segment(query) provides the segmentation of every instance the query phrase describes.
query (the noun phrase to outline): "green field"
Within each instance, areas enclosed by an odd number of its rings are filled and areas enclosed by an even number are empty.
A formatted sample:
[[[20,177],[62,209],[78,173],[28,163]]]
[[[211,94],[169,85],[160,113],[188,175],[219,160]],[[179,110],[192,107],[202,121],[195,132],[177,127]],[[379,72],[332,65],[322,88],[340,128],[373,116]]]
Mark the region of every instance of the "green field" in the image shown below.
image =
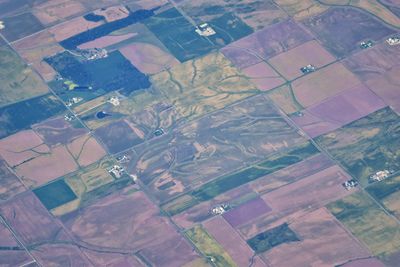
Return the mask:
[[[181,15],[177,9],[172,8],[145,20],[144,23],[161,41],[165,46],[178,60],[182,62],[207,54],[216,47],[211,41],[197,34],[193,25]]]
[[[291,242],[300,241],[299,237],[289,227],[287,223],[278,226],[261,233],[246,241],[252,249],[257,253],[261,253],[266,251],[281,244]]]
[[[19,131],[28,128],[33,124],[40,122],[52,116],[55,116],[61,113],[66,111],[66,110],[62,102],[58,100],[55,96],[51,94],[46,95],[33,98],[0,108],[0,122],[2,126],[0,129],[0,138],[1,138]]]
[[[41,187],[34,190],[33,191],[47,209],[50,210],[57,207],[69,202],[77,198],[75,194],[71,189],[65,182],[64,180],[58,180]]]
[[[374,183],[366,188],[367,192],[383,205],[385,206],[385,208],[398,218],[400,219],[400,176],[396,176],[387,179],[378,183]]]
[[[236,266],[236,265],[230,256],[205,229],[200,226],[195,226],[195,227],[185,232],[185,234],[200,251],[213,263],[213,266],[221,267]]]
[[[400,156],[400,117],[388,107],[387,107],[358,120],[330,133],[320,136],[314,140],[329,151],[332,156],[342,163],[348,171],[358,179],[363,186],[369,185],[369,177],[376,172],[384,169],[396,171],[400,170],[400,161],[398,160]]]
[[[40,77],[29,68],[9,46],[0,44],[0,107],[14,103],[23,100],[47,93],[48,91],[46,84],[41,81]]]
[[[398,222],[393,218],[388,215],[364,192],[358,192],[328,205],[328,208],[338,220],[342,222],[352,233],[366,245],[375,256],[378,256],[384,260],[400,250],[400,228]]]

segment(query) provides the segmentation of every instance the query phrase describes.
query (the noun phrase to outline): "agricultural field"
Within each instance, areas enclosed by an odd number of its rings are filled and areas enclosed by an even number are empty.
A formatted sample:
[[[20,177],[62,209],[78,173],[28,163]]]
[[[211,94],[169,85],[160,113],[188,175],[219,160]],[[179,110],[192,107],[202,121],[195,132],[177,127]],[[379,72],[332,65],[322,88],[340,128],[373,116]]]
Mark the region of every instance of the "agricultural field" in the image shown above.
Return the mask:
[[[368,50],[350,57],[344,60],[344,64],[369,86],[370,89],[385,101],[385,103],[391,106],[393,110],[400,114],[400,100],[399,83],[397,79],[399,72],[398,63],[400,59],[400,53],[397,48],[384,43],[376,46]]]
[[[66,111],[64,106],[54,95],[50,94],[46,94],[46,95],[33,98],[19,102],[0,108],[0,121],[3,126],[0,130],[0,138],[2,138],[15,133],[22,130],[28,129],[31,125],[47,119],[52,116],[60,114]],[[35,107],[34,111],[31,107]]]
[[[205,37],[198,35],[195,31],[195,26],[189,21],[175,8],[172,8],[145,20],[144,23],[153,34],[157,36],[169,51],[181,62],[183,62],[206,54],[215,49],[216,45],[212,41]],[[171,40],[175,40],[172,43]]]
[[[29,13],[25,13],[13,16],[1,18],[5,26],[5,27],[2,31],[2,35],[10,42],[12,42],[40,31],[44,28],[40,21],[31,13],[27,12]]]
[[[235,66],[241,69],[271,58],[281,53],[289,50],[312,39],[312,37],[298,25],[291,21],[286,21],[284,22],[278,23],[259,31],[237,41],[232,43],[221,50],[226,57],[233,62]]]
[[[37,133],[31,130],[25,130],[0,140],[0,154],[8,164],[28,187],[36,187],[57,178],[77,170],[79,166],[83,167],[95,162],[105,156],[105,151],[97,142],[94,138],[86,134],[76,139],[65,145],[58,145],[50,146],[44,142]]]
[[[7,165],[5,161],[4,160],[0,158],[0,201],[4,201],[25,190],[24,186],[20,181],[18,178]]]
[[[364,186],[370,183],[370,176],[381,170],[398,171],[400,167],[397,159],[399,151],[397,139],[399,134],[399,126],[400,120],[398,115],[389,108],[384,108],[347,125],[337,130],[318,137],[315,139],[318,144],[324,148],[336,159]]]
[[[46,94],[48,91],[47,85],[43,83],[38,75],[29,68],[9,46],[5,45],[0,46],[0,81],[2,85],[0,91],[0,107],[7,105],[13,104],[13,103],[40,95]]]
[[[283,86],[272,90],[268,92],[269,97],[284,111],[288,114],[294,113],[308,107],[318,104],[327,99],[334,96],[343,91],[352,89],[361,84],[360,80],[341,63],[337,62],[321,69],[318,71],[308,74],[297,79],[287,86]],[[336,78],[340,76],[340,80]]]
[[[282,8],[291,16],[296,20],[300,20],[320,14],[327,10],[327,7],[321,4],[321,1],[311,0],[275,0],[276,3]]]
[[[16,233],[19,239],[29,250],[38,263],[45,266],[89,266],[86,258],[75,243],[71,239],[68,234],[59,223],[59,222],[52,218],[32,192],[26,192],[0,205],[0,212],[3,218],[7,223]]]
[[[298,125],[312,138],[316,137],[320,135],[337,129],[356,120],[385,107],[386,105],[380,98],[364,85],[360,84],[355,87],[346,90],[322,102],[301,111],[301,115],[295,113],[292,117],[293,121]]]
[[[86,244],[100,248],[109,249],[122,253],[137,253],[151,263],[157,266],[180,266],[188,262],[192,261],[198,257],[188,243],[175,230],[165,217],[160,216],[157,207],[141,192],[128,187],[121,191],[108,195],[88,206],[83,208],[78,212],[74,212],[62,217],[62,221],[75,239]],[[170,250],[171,246],[177,246],[175,250]]]
[[[45,81],[48,82],[55,78],[56,73],[54,69],[49,66],[43,59],[50,56],[62,51],[63,48],[59,45],[55,39],[47,29],[38,33],[22,39],[14,43],[13,46],[15,49],[24,60],[34,68]]]
[[[85,12],[87,9],[77,0],[54,0],[50,1],[47,1],[43,3],[36,6],[33,13],[39,20],[42,24],[48,26],[60,22],[64,21],[69,18]]]
[[[325,208],[321,208],[307,214],[307,215],[291,222],[288,227],[279,226],[284,230],[278,231],[274,228],[266,232],[274,231],[275,235],[269,235],[267,240],[273,244],[278,244],[262,254],[263,257],[273,266],[338,266],[349,261],[372,257],[367,249],[346,230],[342,226]],[[281,243],[285,241],[287,243],[280,244]]]
[[[321,0],[320,3],[327,5],[334,5],[338,6],[340,5],[347,6],[351,6],[359,8],[365,10],[365,11],[374,15],[388,24],[396,27],[400,27],[400,19],[381,3],[385,1],[374,0],[358,1],[350,0],[352,1],[334,0]]]
[[[305,66],[311,64],[317,69],[329,64],[336,60],[335,58],[318,43],[314,40],[312,40],[296,47],[284,53],[279,54],[276,56],[271,58],[269,62],[282,76],[289,80],[292,80],[299,77],[303,75],[300,69]]]
[[[197,226],[185,232],[185,234],[198,249],[211,261],[212,261],[215,266],[237,266],[229,255],[221,246],[202,226]]]
[[[210,220],[207,220],[203,225],[205,229],[220,245],[229,255],[238,267],[243,267],[248,266],[252,259],[254,253],[251,249],[236,231],[221,217],[215,217]]]
[[[400,191],[400,176],[396,175],[395,176],[385,180],[378,183],[371,184],[370,186],[366,187],[366,191],[374,198],[378,201],[393,215],[400,219],[400,208],[399,203]]]
[[[209,0],[192,1],[184,0],[177,5],[182,9],[184,13],[191,17],[198,24],[205,22],[209,23],[218,33],[220,29],[230,34],[237,32],[235,30],[217,27],[220,25],[215,25],[214,22],[227,14],[236,14],[245,23],[255,30],[259,30],[272,24],[282,21],[286,18],[286,14],[276,6],[273,1],[249,0],[243,1],[237,0],[231,1],[219,0],[215,1]]]
[[[380,207],[364,192],[358,192],[336,202],[332,203],[327,206],[334,216],[340,221],[359,239],[364,243],[372,253],[388,264],[388,266],[395,266],[396,263],[390,261],[392,255],[397,255],[400,248],[400,243],[399,238],[400,232],[397,221],[392,217],[391,217]]]
[[[60,81],[56,81],[51,85],[55,91],[65,102],[74,97],[80,97],[85,101],[90,100],[97,97],[112,91],[116,91],[126,96],[130,95],[133,91],[150,87],[150,82],[147,76],[141,72],[135,67],[118,51],[110,52],[107,57],[94,60],[87,60],[75,55],[71,51],[66,51],[45,59],[46,62],[56,70],[63,79]],[[113,68],[108,67],[113,65]]]
[[[319,171],[315,171],[310,175],[299,180],[263,194],[261,197],[270,208],[270,211],[255,219],[251,220],[247,223],[239,226],[238,228],[242,235],[248,238],[268,229],[272,225],[278,225],[284,222],[292,221],[305,216],[309,212],[324,206],[329,203],[352,193],[343,188],[342,183],[350,179],[348,175],[340,168],[336,165],[324,169]]]
[[[354,52],[360,50],[359,46],[362,41],[371,40],[374,42],[378,42],[385,37],[395,33],[395,30],[375,18],[375,17],[353,8],[336,7],[338,8],[330,8],[329,10],[318,16],[306,19],[302,23],[314,33],[322,42],[329,51],[338,58],[342,58],[349,55]],[[348,27],[348,25],[353,25],[352,27]]]
[[[10,230],[6,225],[2,219],[0,219],[0,234],[2,238],[0,242],[1,249],[0,252],[0,265],[5,266],[17,266],[26,265],[33,261],[33,259],[26,250],[25,252],[22,246],[15,238]]]

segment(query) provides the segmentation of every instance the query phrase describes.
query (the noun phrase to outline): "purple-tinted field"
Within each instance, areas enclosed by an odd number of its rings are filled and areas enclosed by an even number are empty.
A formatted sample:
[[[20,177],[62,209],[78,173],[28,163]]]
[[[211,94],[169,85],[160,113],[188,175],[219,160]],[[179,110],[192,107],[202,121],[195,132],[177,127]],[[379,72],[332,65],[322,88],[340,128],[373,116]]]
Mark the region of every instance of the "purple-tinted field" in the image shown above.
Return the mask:
[[[336,59],[327,51],[316,41],[312,40],[296,47],[284,53],[282,53],[270,59],[269,62],[278,70],[281,75],[290,80],[298,77],[303,75],[300,69],[305,66],[309,64],[319,68],[332,62]]]
[[[273,266],[279,267],[282,266],[310,266],[327,267],[338,266],[342,263],[350,260],[369,257],[371,256],[368,250],[361,245],[347,230],[343,229],[340,223],[324,208],[320,208],[307,214],[291,223],[290,228],[300,237],[300,241],[287,243],[279,245],[261,255]]]
[[[135,145],[140,143],[144,138],[144,133],[140,131],[135,132],[125,120],[120,120],[101,127],[95,130],[95,133],[104,144],[107,148],[110,153],[117,153],[127,149]]]
[[[369,259],[365,259],[355,260],[351,261],[343,265],[340,266],[342,267],[383,267],[385,266],[382,262],[375,258],[367,258]]]
[[[25,246],[30,248],[33,255],[42,266],[78,266],[73,263],[79,263],[79,266],[89,266],[81,252],[71,240],[58,221],[52,218],[46,209],[34,195],[30,192],[26,192],[1,205],[0,212],[6,221],[14,230],[21,241]],[[59,243],[69,244],[63,245]],[[51,246],[51,254],[49,251]]]
[[[134,255],[122,255],[118,253],[104,252],[99,252],[87,249],[83,249],[82,251],[93,264],[93,265],[97,266],[118,267],[145,267],[145,265],[140,262]]]
[[[256,64],[242,69],[242,71],[257,87],[259,89],[263,91],[266,91],[276,87],[284,83],[285,81],[277,72],[266,63],[264,62],[260,62]]]
[[[23,248],[23,247],[18,244],[12,234],[0,218],[0,248],[1,246],[0,253],[0,266],[20,266],[27,263],[34,261],[29,255]]]
[[[66,144],[77,137],[82,135],[88,132],[86,128],[76,128],[69,124],[62,116],[57,118],[53,118],[41,123],[37,124],[32,127],[39,136],[43,139],[46,144],[51,146],[59,144]]]
[[[17,176],[13,173],[11,171],[6,164],[0,157],[0,200],[6,200],[19,193],[25,190],[24,186],[23,185],[19,180]]]
[[[293,183],[280,187],[276,190],[267,193],[262,196],[263,200],[272,208],[272,211],[238,228],[243,235],[247,237],[251,237],[264,230],[272,225],[278,225],[295,219],[304,216],[311,209],[315,209],[323,206],[333,201],[341,198],[351,193],[342,187],[342,183],[351,178],[339,167],[335,165],[311,175]]]
[[[202,224],[207,230],[223,248],[231,257],[234,261],[239,267],[248,267],[251,261],[251,257],[253,256],[253,252],[247,244],[235,230],[220,216],[211,219]]]
[[[234,42],[222,49],[222,53],[234,63],[236,67],[241,68],[241,69],[255,64],[262,61],[270,58],[278,54],[286,51],[312,39],[312,37],[296,24],[292,21],[288,21],[282,23],[276,24],[254,33],[247,37]]]
[[[339,128],[344,125],[363,117],[386,106],[384,102],[370,90],[362,84],[360,84],[355,87],[345,91],[336,96],[330,98],[324,102],[310,107],[302,112],[303,116],[292,116],[293,121],[298,125],[312,138]]]
[[[121,253],[133,253],[138,252],[150,262],[157,266],[179,266],[196,258],[196,254],[182,236],[180,236],[166,218],[161,216],[158,209],[146,196],[143,192],[132,192],[131,188],[127,188],[119,192],[108,196],[98,201],[92,205],[67,215],[62,218],[65,225],[70,231],[75,239],[79,242],[83,242],[89,246]]]
[[[337,8],[332,8],[320,15],[308,19],[303,22],[323,43],[327,49],[331,51],[335,55],[340,58],[345,56],[358,49],[360,41],[369,40],[378,41],[388,35],[396,32],[371,15],[353,8],[345,8],[339,7]]]
[[[236,227],[240,225],[244,224],[272,210],[262,199],[258,197],[254,199],[231,210],[223,215],[223,216],[232,227]]]
[[[384,43],[352,56],[344,60],[344,64],[366,83],[372,91],[373,91],[379,96],[398,113],[400,114],[400,83],[398,77],[400,77],[400,51],[399,46],[390,46]]]

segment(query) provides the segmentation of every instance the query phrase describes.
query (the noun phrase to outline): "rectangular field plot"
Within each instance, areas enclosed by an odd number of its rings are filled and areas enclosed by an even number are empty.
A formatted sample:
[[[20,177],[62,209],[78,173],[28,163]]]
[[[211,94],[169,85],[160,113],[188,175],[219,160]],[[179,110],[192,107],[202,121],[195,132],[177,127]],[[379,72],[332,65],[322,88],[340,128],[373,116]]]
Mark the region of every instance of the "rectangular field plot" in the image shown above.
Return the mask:
[[[277,238],[270,240],[276,242],[278,245],[263,253],[262,256],[273,266],[340,266],[344,263],[361,258],[367,258],[371,256],[369,252],[353,236],[352,237],[324,207],[306,214],[306,216],[299,218],[289,224],[289,234],[286,232],[280,233]],[[284,240],[294,240],[293,233],[298,237],[298,240],[280,244]]]
[[[188,187],[209,181],[213,178],[240,168],[249,163],[260,161],[269,156],[271,162],[266,162],[258,167],[251,168],[252,175],[238,180],[233,179],[229,185],[223,186],[217,191],[221,193],[252,180],[255,176],[264,174],[301,159],[305,156],[316,153],[316,149],[312,146],[304,145],[305,139],[281,117],[277,111],[269,104],[267,99],[260,95],[246,100],[240,103],[197,120],[178,128],[172,132],[154,140],[154,141],[135,147],[137,155],[133,157],[130,165],[133,174],[143,181],[160,200],[164,201],[177,193],[186,191]],[[214,196],[206,196],[208,188],[215,193],[211,188],[215,186],[217,188],[226,183],[222,181],[215,184],[210,184],[196,193],[200,199],[208,199]],[[274,155],[279,152],[288,150],[293,145],[299,145],[291,152],[282,152],[282,155]],[[161,186],[168,182],[174,182],[167,188]]]
[[[394,254],[397,254],[400,249],[400,230],[398,222],[393,218],[389,216],[366,194],[366,193],[361,192],[353,194],[329,205],[328,208],[338,220],[342,222],[355,236],[365,243],[373,254],[380,257],[384,261]]]
[[[49,94],[33,98],[23,101],[4,107],[0,108],[0,121],[3,125],[0,130],[0,138],[2,138],[17,132],[21,130],[28,129],[31,125],[42,121],[47,119],[51,116],[54,116],[66,111],[66,110],[62,102],[60,102],[54,95]]]
[[[208,258],[210,258],[215,266],[225,267],[229,266],[232,267],[237,266],[229,255],[221,246],[202,226],[197,226],[185,232],[185,234],[198,249]]]
[[[400,117],[389,108],[384,108],[356,121],[349,124],[337,130],[318,137],[315,140],[323,147],[328,150],[330,154],[343,164],[343,166],[365,186],[370,182],[370,176],[381,170],[396,171],[400,170],[400,164],[397,158],[400,152],[399,148],[400,144],[397,140],[400,133],[399,129]]]
[[[0,81],[2,85],[0,91],[0,107],[14,103],[23,100],[47,93],[48,91],[46,84],[41,81],[39,76],[29,68],[9,46],[5,45],[0,46]]]
[[[187,15],[194,19],[196,23],[202,23],[206,22],[213,26],[216,31],[222,30],[230,32],[229,29],[218,27],[220,25],[213,25],[213,22],[228,14],[234,13],[255,30],[258,30],[269,25],[282,21],[287,17],[285,13],[276,6],[272,0],[245,0],[247,1],[234,0],[229,2],[221,0],[214,1],[212,0],[208,0],[190,1],[186,0],[184,1],[180,1],[179,6]],[[234,33],[238,29],[233,29]]]
[[[361,85],[348,89],[341,93],[328,99],[323,102],[310,107],[302,111],[300,116],[295,113],[292,117],[293,121],[298,125],[312,138],[337,129],[345,125],[363,117],[386,106],[383,101],[364,85],[360,84]]]
[[[337,58],[342,58],[359,49],[360,42],[367,40],[379,41],[386,36],[396,32],[372,16],[356,9],[341,7],[331,8],[326,12],[318,16],[310,18],[302,22],[322,41],[326,48],[334,54]]]
[[[12,42],[32,34],[41,30],[44,28],[40,21],[31,13],[24,13],[10,17],[0,18],[3,22],[5,27],[2,31],[2,35],[10,42]]]
[[[231,257],[238,267],[248,267],[252,260],[253,252],[250,248],[237,232],[221,217],[219,216],[207,221],[202,224],[207,231],[221,246]]]
[[[369,88],[385,101],[387,105],[389,105],[400,115],[400,90],[397,90],[400,86],[398,79],[400,72],[398,65],[400,58],[400,54],[398,46],[391,46],[386,43],[383,43],[372,48],[352,56],[344,60],[344,64],[359,77],[364,82],[369,86]]]
[[[33,190],[35,194],[41,201],[45,207],[49,210],[59,206],[76,199],[77,198],[75,194],[65,182],[64,180],[58,180],[48,184],[40,188]]]
[[[308,41],[309,41],[313,38],[298,25],[292,21],[287,21],[276,24],[254,33],[231,44],[225,47],[220,51],[228,58],[239,68],[244,68],[268,59]]]
[[[189,22],[176,8],[171,8],[144,21],[144,23],[161,41],[168,49],[179,61],[183,62],[206,54],[217,47],[212,41],[205,37],[201,36],[195,32],[195,26]]]
[[[400,176],[396,176],[392,177],[378,183],[375,183],[367,187],[366,190],[369,194],[377,200],[389,211],[398,218],[400,219]]]

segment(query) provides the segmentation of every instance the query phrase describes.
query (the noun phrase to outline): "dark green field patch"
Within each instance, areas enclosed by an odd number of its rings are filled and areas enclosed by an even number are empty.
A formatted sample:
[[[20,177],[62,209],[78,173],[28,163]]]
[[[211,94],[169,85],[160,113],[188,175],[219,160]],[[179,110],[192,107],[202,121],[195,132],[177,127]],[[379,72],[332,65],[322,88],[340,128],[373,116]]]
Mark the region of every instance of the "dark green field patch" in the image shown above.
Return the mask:
[[[199,35],[195,31],[195,26],[190,23],[185,17],[181,15],[177,9],[173,8],[154,16],[144,21],[144,23],[160,40],[165,46],[179,61],[183,62],[206,54],[213,50],[216,46],[209,40]]]
[[[6,39],[10,42],[12,42],[32,34],[44,29],[43,25],[40,22],[35,16],[30,13],[25,13],[11,17],[7,17],[1,19],[4,23],[5,28],[2,31],[2,33]]]
[[[33,191],[43,204],[48,210],[58,207],[71,201],[77,199],[77,197],[70,187],[66,184],[64,180],[58,180],[56,181],[34,190]]]
[[[400,191],[400,176],[396,176],[398,177],[389,178],[385,180],[371,185],[366,188],[367,192],[371,195],[376,199],[378,200],[382,200],[396,192]]]
[[[226,175],[205,184],[196,190],[193,191],[189,194],[199,201],[206,201],[212,199],[218,195],[249,182],[253,181],[259,178],[294,164],[319,152],[317,148],[312,143],[308,142],[288,151],[280,153],[252,167],[247,168],[235,173]]]
[[[261,253],[270,250],[270,249],[279,245],[285,243],[300,241],[299,237],[289,227],[287,223],[282,224],[276,227],[261,233],[248,240],[247,241],[248,245],[257,253]]]
[[[56,116],[56,115],[66,111],[66,110],[62,102],[59,101],[55,96],[51,94],[47,94],[47,95],[36,97],[7,106],[0,108],[0,138],[4,137],[24,129],[28,129],[31,125],[42,121],[52,116]]]
[[[212,20],[208,23],[217,33],[217,34],[207,37],[211,40],[217,45],[226,45],[230,43],[246,36],[254,32],[253,30],[239,18],[232,13],[227,13],[219,17]]]

